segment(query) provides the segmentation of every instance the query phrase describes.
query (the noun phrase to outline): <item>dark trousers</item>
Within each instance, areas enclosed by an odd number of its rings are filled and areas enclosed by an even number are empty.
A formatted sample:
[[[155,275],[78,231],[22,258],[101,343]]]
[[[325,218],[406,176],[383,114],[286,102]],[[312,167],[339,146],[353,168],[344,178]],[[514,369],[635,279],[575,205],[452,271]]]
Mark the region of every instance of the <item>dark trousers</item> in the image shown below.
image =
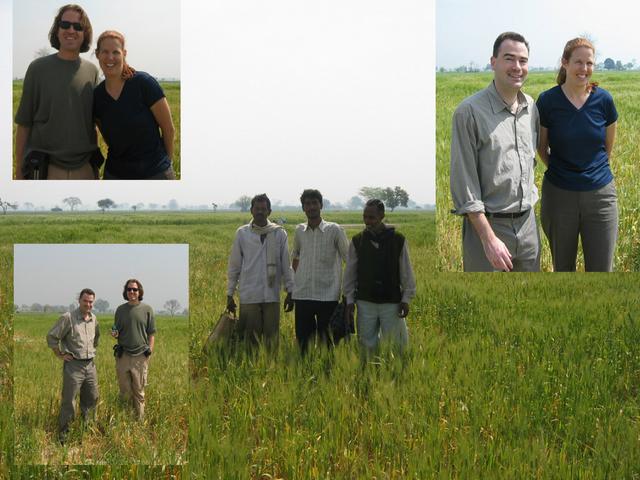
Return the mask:
[[[329,334],[329,320],[338,303],[337,301],[295,300],[295,327],[296,337],[302,353],[304,355],[308,348],[308,344],[314,334],[319,335],[317,336],[329,346],[331,343],[331,338]]]

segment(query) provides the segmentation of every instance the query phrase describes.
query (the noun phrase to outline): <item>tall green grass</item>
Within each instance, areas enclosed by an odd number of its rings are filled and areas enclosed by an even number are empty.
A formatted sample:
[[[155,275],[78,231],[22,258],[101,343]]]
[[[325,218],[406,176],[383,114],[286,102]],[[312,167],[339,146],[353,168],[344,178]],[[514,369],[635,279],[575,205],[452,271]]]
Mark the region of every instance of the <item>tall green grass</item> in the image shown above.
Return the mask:
[[[339,345],[331,354],[320,348],[302,361],[292,341],[283,343],[277,356],[261,350],[257,356],[225,351],[194,363],[190,425],[189,470],[193,478],[636,478],[640,473],[638,385],[640,381],[640,311],[637,276],[514,275],[487,282],[487,275],[442,274],[420,277],[418,295],[409,318],[411,346],[404,355],[386,351],[363,366],[355,342]],[[284,316],[284,337],[291,339],[291,317]]]
[[[194,427],[193,410],[203,408],[214,412],[218,407],[218,400],[200,387],[204,381],[203,373],[208,361],[200,352],[210,328],[224,307],[227,256],[237,227],[249,220],[248,213],[157,213],[138,212],[129,214],[76,213],[32,215],[14,214],[0,217],[0,244],[41,242],[52,243],[144,243],[150,240],[160,243],[190,243],[190,316],[189,343],[192,357],[191,370],[193,377],[189,399],[190,413],[190,428]],[[12,443],[22,434],[14,436],[12,431],[3,437],[2,452],[6,452],[6,471],[21,477],[44,478],[58,478],[75,475],[84,478],[169,478],[194,477],[200,475],[198,467],[179,466],[162,469],[153,467],[82,465],[67,467],[15,465],[18,459]],[[416,275],[427,276],[434,270],[435,216],[428,213],[394,212],[388,214],[387,219],[407,235]],[[361,229],[361,212],[326,212],[325,218],[354,226],[346,228],[350,236]],[[216,438],[213,430],[205,443],[190,443],[187,460],[191,461],[208,457],[207,445]],[[292,317],[288,315],[283,321],[282,352],[291,350],[293,344]],[[12,278],[12,251],[9,245],[2,250],[0,278]],[[291,234],[297,222],[304,221],[303,213],[274,212],[272,218],[287,218],[286,229]],[[11,406],[3,402],[2,421],[9,425],[13,423]],[[12,298],[11,281],[6,281],[2,286],[2,298]],[[230,479],[238,470],[240,478],[246,478],[245,464],[241,469],[236,465],[228,471]],[[417,300],[412,306],[416,325],[422,308]],[[10,345],[11,333],[8,329],[1,345]],[[66,461],[87,461],[79,457],[66,457]],[[119,460],[125,462],[132,457],[124,455]],[[7,302],[7,310],[9,319],[11,302]],[[54,373],[54,386],[60,380]],[[10,359],[12,348],[8,347],[7,352]],[[6,398],[11,402],[11,391]],[[13,322],[7,321],[8,328]],[[207,428],[202,424],[198,429]],[[81,433],[76,431],[76,439]]]
[[[181,100],[180,95],[180,82],[159,82],[164,92],[169,105],[174,125],[176,131],[174,141],[174,156],[172,163],[177,179],[181,179],[181,153],[180,149],[181,141],[181,121],[180,104]],[[13,119],[17,111],[22,94],[23,80],[14,80],[13,83]],[[108,148],[99,132],[98,137],[98,145],[102,152],[106,159]],[[14,122],[13,127],[13,134],[12,141],[15,141],[16,124]],[[103,174],[104,164],[100,171],[100,177]],[[15,170],[13,173],[15,179]]]
[[[611,165],[617,186],[619,215],[619,234],[614,264],[615,271],[640,271],[640,210],[638,203],[640,192],[638,181],[638,145],[640,141],[640,72],[596,72],[593,79],[612,94],[619,114],[616,139],[611,161]],[[492,73],[475,74],[438,74],[436,78],[436,157],[437,219],[438,245],[438,269],[442,271],[462,271],[461,234],[461,219],[449,213],[452,203],[449,187],[449,173],[451,130],[451,122],[454,110],[463,99],[486,87],[493,79]],[[553,73],[530,73],[524,91],[536,99],[541,92],[555,85]],[[546,238],[542,232],[542,270],[552,271],[551,257]],[[544,165],[539,161],[536,170],[536,184],[541,187]],[[582,254],[580,250],[578,270],[584,268]],[[539,219],[539,203],[536,210]]]
[[[69,242],[190,242],[189,417],[187,464],[178,467],[112,466],[16,466],[12,432],[2,437],[8,473],[25,478],[183,478],[207,479],[328,478],[508,478],[638,478],[640,474],[640,401],[640,319],[639,276],[635,274],[598,275],[528,274],[499,275],[434,273],[436,258],[433,214],[393,212],[387,219],[407,235],[419,287],[409,315],[410,344],[404,355],[384,348],[380,355],[363,364],[356,341],[341,344],[331,352],[316,348],[302,361],[295,345],[292,314],[282,314],[280,350],[272,355],[261,349],[249,355],[240,348],[201,354],[206,335],[224,307],[226,262],[236,227],[249,219],[247,214],[138,213],[130,214],[0,215],[0,241],[28,242],[64,239]],[[360,213],[326,213],[326,219],[359,226]],[[0,278],[11,277],[11,248],[1,247]],[[302,214],[274,213],[273,217],[286,216],[289,233]],[[1,422],[12,425],[11,409],[3,406]],[[11,284],[0,281],[3,299]],[[349,237],[361,227],[347,227]]]
[[[188,402],[187,394],[188,360],[188,320],[184,317],[157,317],[156,349],[149,363],[149,386],[145,389],[146,399],[145,419],[140,423],[136,419],[131,406],[120,402],[112,347],[115,342],[108,333],[113,322],[112,315],[97,315],[102,333],[95,360],[98,375],[99,395],[95,421],[83,426],[79,420],[72,424],[67,442],[64,447],[57,444],[57,435],[62,379],[62,362],[56,358],[46,344],[46,334],[58,319],[59,314],[31,314],[23,313],[14,315],[14,372],[15,464],[121,464],[140,463],[153,465],[180,464],[185,461]]]

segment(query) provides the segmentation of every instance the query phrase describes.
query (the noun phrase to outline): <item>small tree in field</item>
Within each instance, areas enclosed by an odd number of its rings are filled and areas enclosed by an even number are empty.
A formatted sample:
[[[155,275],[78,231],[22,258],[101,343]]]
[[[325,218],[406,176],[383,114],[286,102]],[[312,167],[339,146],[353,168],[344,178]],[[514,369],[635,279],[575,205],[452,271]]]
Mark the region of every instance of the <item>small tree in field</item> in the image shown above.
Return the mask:
[[[103,299],[96,299],[94,303],[94,307],[97,312],[106,312],[109,308],[110,305],[109,302]]]
[[[113,208],[116,206],[115,202],[108,198],[106,199],[102,199],[97,202],[98,207],[102,210],[103,214],[107,209]]]
[[[399,186],[395,186],[393,189],[390,187],[383,188],[379,187],[362,187],[359,194],[368,200],[376,198],[383,201],[388,209],[392,211],[399,206],[407,206],[409,200],[409,196],[407,192]]]
[[[180,303],[176,300],[172,299],[165,302],[164,307],[167,310],[171,316],[174,316],[175,314],[181,307]]]
[[[249,210],[251,203],[251,197],[247,196],[248,195],[244,195],[240,197],[232,204],[232,206],[236,206],[240,208],[241,212],[245,212]]]
[[[8,209],[10,208],[14,210],[16,210],[18,206],[16,205],[18,204],[11,204],[10,202],[4,201],[3,202],[0,198],[0,208],[2,208],[4,216],[5,215],[6,215]]]
[[[382,199],[384,193],[384,189],[379,187],[362,187],[359,192],[360,195],[367,200],[374,199]]]
[[[357,196],[352,196],[349,200],[347,204],[347,207],[352,210],[355,210],[362,209],[364,203],[361,197],[356,195]]]
[[[64,199],[63,198],[63,203],[67,204],[70,208],[72,212],[75,208],[75,207],[82,204],[82,201],[77,197],[68,197]]]

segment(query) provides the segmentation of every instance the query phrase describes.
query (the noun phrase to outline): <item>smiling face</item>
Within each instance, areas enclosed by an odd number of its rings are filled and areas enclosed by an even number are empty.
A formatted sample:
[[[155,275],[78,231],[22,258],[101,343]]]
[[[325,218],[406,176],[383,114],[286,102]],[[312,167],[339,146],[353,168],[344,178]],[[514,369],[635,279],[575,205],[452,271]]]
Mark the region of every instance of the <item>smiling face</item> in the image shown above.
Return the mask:
[[[491,65],[494,72],[494,80],[498,91],[503,91],[513,93],[517,93],[522,87],[526,79],[528,72],[528,49],[525,43],[509,39],[505,39],[501,44],[499,48],[497,57],[491,57]]]
[[[127,297],[129,303],[134,304],[140,303],[139,302],[139,287],[137,282],[129,282],[127,285],[126,289],[126,293]]]
[[[72,24],[81,24],[81,14],[77,11],[69,9],[62,14],[61,20],[58,24],[58,34],[57,34],[60,45],[59,51],[63,54],[70,55],[79,55],[84,39],[84,31],[77,31],[73,25],[69,26],[69,28],[63,29],[61,25],[62,22],[69,22]]]
[[[106,78],[114,77],[119,78],[122,74],[126,54],[126,50],[124,50],[121,42],[118,38],[108,37],[100,40],[97,50],[97,55],[100,66]]]
[[[92,310],[95,297],[93,295],[86,293],[84,293],[79,300],[79,306],[81,313],[86,314],[90,312]]]
[[[565,69],[566,73],[566,80],[567,86],[586,86],[588,83],[593,72],[595,61],[593,49],[583,46],[574,49],[571,54],[569,60],[562,59],[562,65]]]

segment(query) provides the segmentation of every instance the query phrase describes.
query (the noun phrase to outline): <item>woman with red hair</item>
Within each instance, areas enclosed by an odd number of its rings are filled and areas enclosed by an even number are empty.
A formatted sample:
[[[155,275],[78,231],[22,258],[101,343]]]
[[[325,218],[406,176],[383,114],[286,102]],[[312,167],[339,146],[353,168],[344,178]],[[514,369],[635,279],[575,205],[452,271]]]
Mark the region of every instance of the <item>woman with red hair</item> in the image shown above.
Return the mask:
[[[560,69],[557,78],[558,85],[542,93],[537,102],[541,123],[538,153],[547,167],[542,185],[541,222],[551,248],[554,271],[576,271],[578,236],[581,240],[586,271],[612,271],[618,228],[617,196],[610,162],[615,136],[618,115],[611,94],[590,81],[595,64],[595,50],[593,44],[586,38],[576,38],[567,42],[562,56]]]
[[[109,148],[104,171],[104,179],[112,180],[125,179],[176,179],[172,166],[173,143],[175,132],[168,103],[162,89],[156,80],[147,73],[134,70],[126,61],[125,39],[121,33],[114,31],[105,31],[99,36],[95,52],[104,75],[105,80],[97,86],[94,92],[94,118]]]

